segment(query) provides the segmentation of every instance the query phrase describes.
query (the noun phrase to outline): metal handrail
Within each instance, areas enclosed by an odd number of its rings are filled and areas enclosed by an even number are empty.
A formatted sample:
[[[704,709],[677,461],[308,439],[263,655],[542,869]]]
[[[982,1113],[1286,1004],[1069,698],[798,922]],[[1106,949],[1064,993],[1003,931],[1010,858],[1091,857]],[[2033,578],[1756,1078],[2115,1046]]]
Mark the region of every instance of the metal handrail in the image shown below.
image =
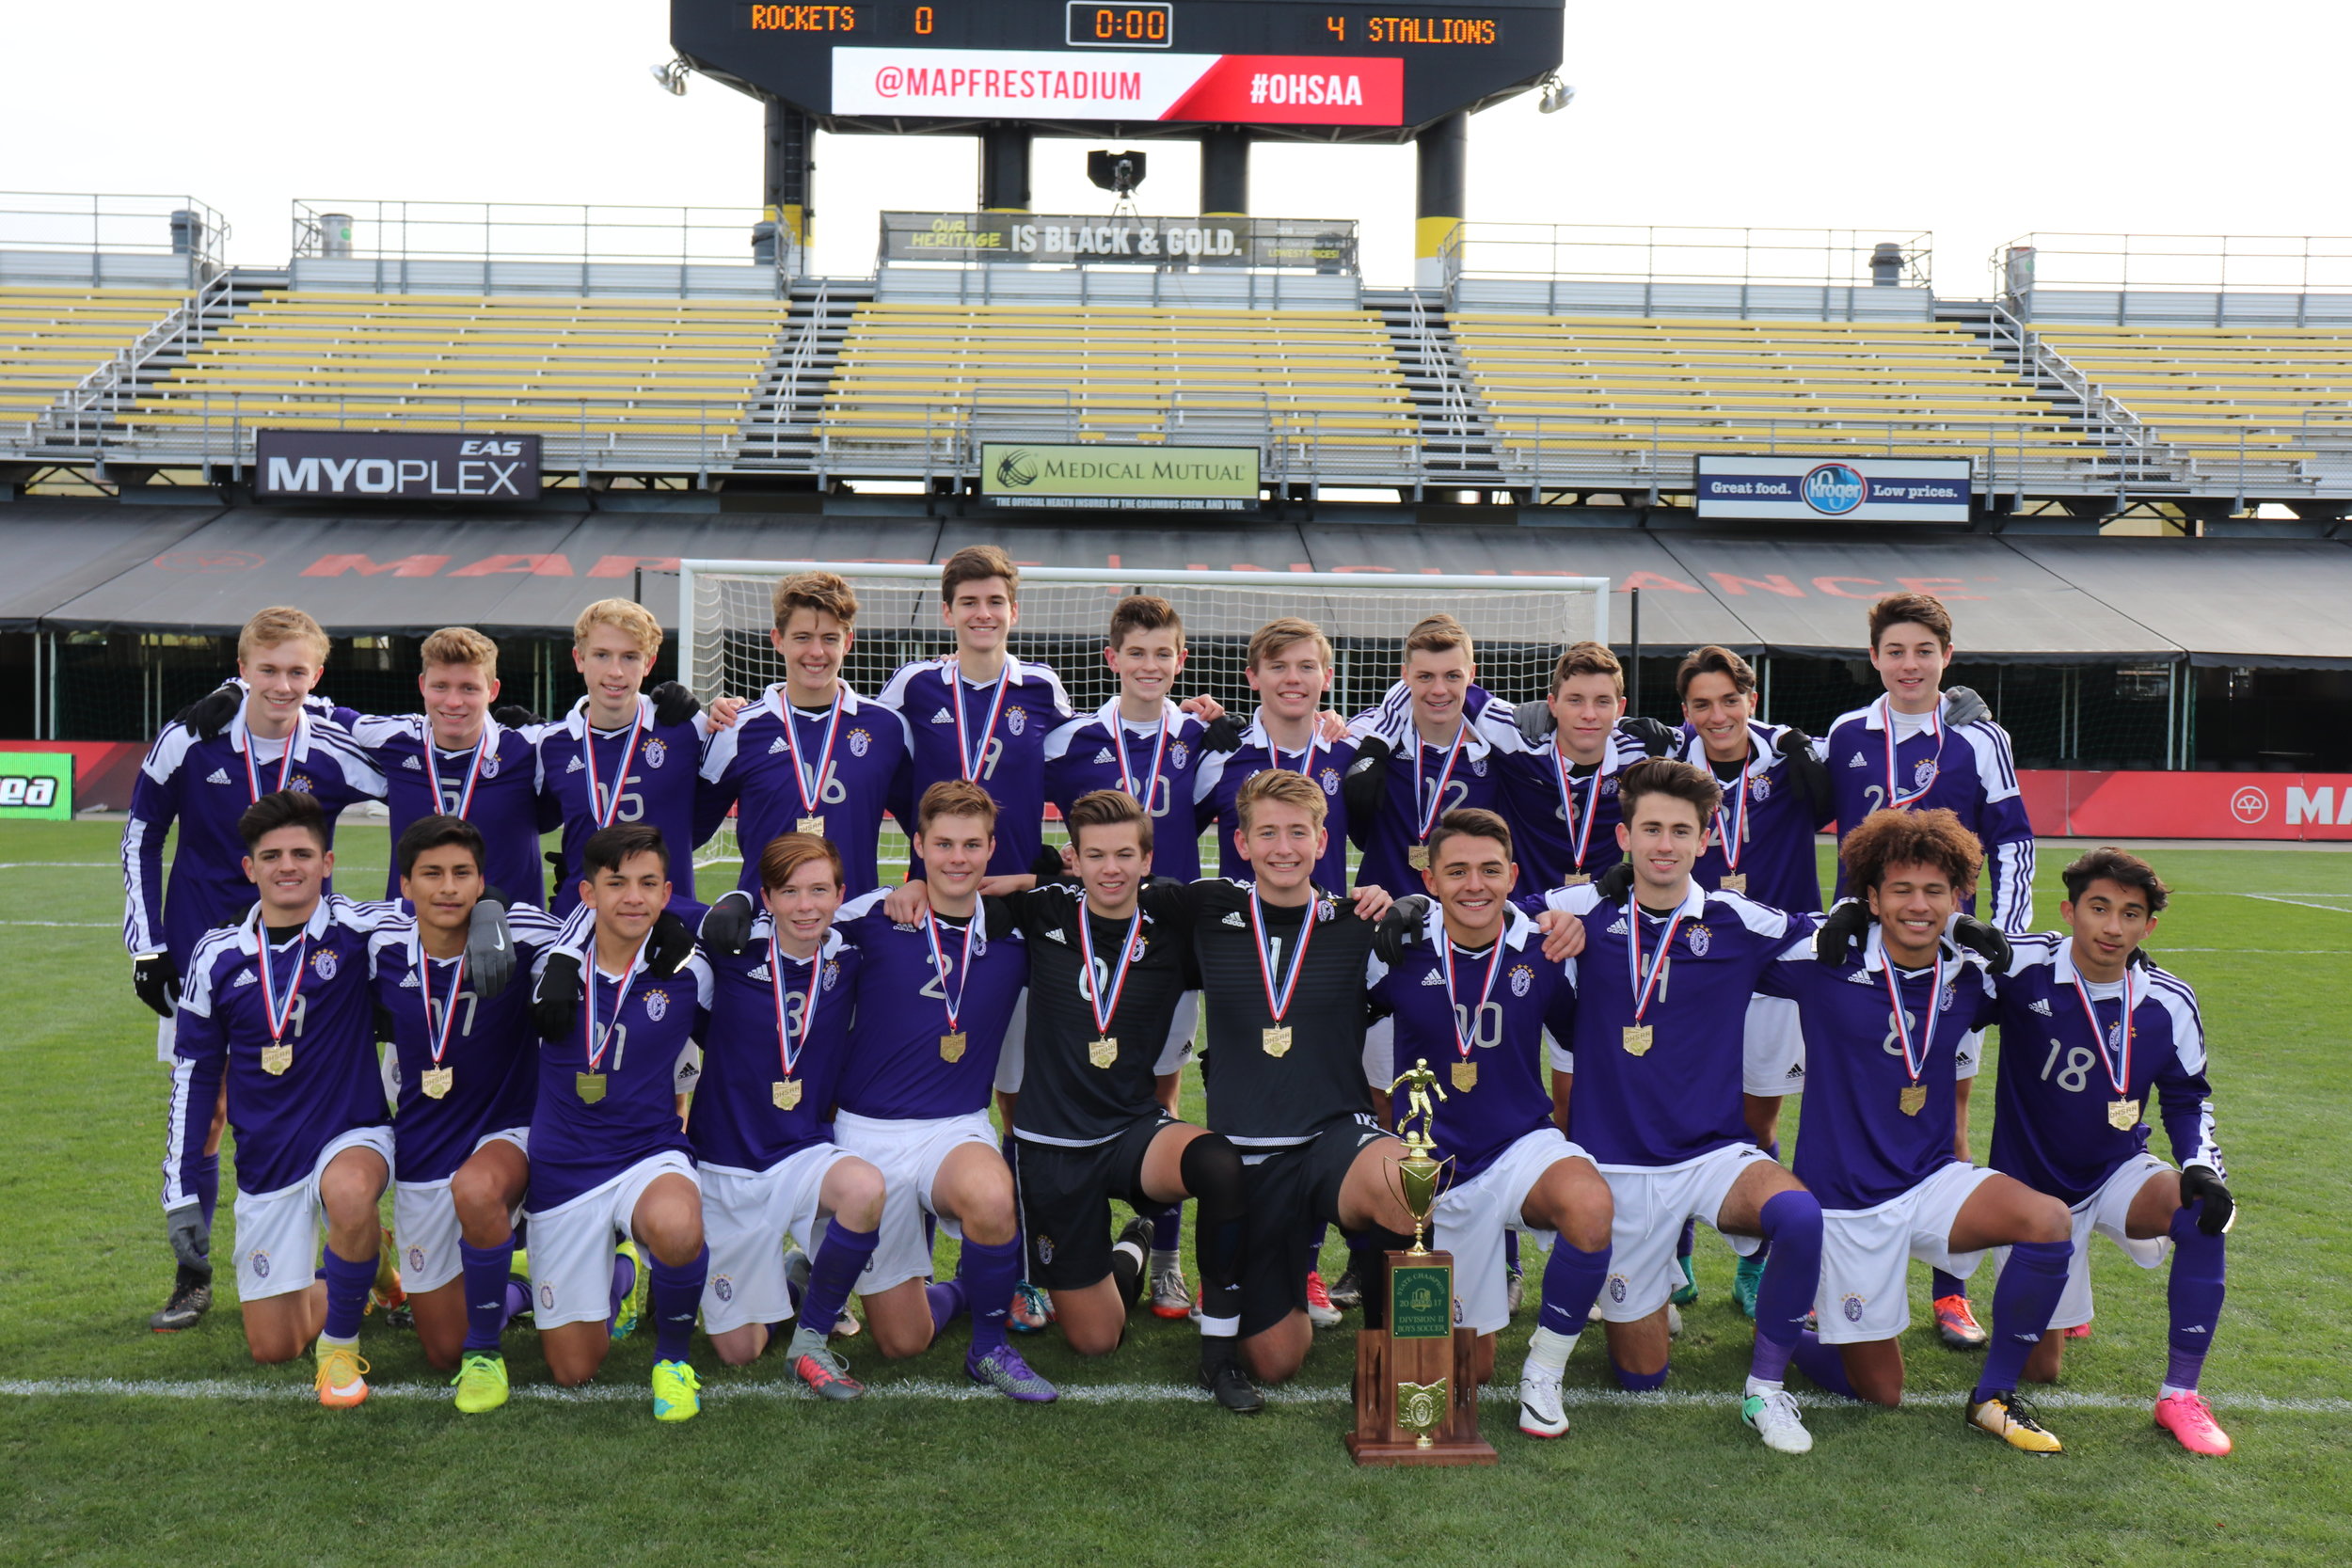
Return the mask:
[[[1744,227],[1499,223],[1466,221],[1453,225],[1439,245],[1439,258],[1448,288],[1463,277],[1646,281],[1666,284],[1690,283],[1868,287],[1873,282],[1869,261],[1879,244],[1891,241],[1900,247],[1903,284],[1927,290],[1932,286],[1932,231],[1899,226],[1879,230]]]
[[[0,191],[0,249],[72,254],[187,255],[191,284],[203,281],[222,265],[231,225],[218,211],[192,196],[157,193],[79,193]],[[183,214],[191,221],[175,231],[172,219]]]
[[[611,265],[656,265],[680,269],[681,290],[686,268],[717,265],[759,267],[753,252],[755,228],[764,220],[760,209],[749,208],[574,203],[461,202],[380,198],[331,200],[312,198],[292,202],[292,255],[296,261],[346,260],[376,262],[377,272],[398,277],[413,263],[563,264],[587,269]],[[789,287],[789,245],[779,241],[767,266],[779,294]]]

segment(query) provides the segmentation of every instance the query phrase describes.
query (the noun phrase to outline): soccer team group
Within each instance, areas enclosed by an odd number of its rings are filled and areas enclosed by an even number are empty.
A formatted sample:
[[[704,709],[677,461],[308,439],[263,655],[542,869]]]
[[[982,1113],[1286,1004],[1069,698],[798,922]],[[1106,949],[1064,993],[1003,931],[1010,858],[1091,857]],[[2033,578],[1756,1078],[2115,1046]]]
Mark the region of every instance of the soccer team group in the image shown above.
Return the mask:
[[[1966,689],[1943,689],[1952,622],[1931,595],[1896,594],[1871,607],[1868,653],[1885,691],[1816,737],[1758,721],[1755,672],[1729,650],[1697,649],[1677,673],[1684,724],[1628,718],[1618,660],[1592,641],[1561,652],[1544,700],[1488,701],[1465,628],[1438,614],[1408,630],[1396,685],[1351,722],[1327,708],[1333,650],[1311,622],[1276,619],[1247,648],[1254,714],[1177,696],[1187,646],[1167,600],[1120,601],[1104,647],[1120,695],[1078,715],[1053,670],[1011,656],[1020,574],[1000,549],[973,546],[944,564],[940,601],[955,653],[904,666],[872,697],[842,680],[859,607],[841,577],[812,571],[777,584],[771,638],[787,676],[749,702],[645,685],[662,632],[633,601],[591,604],[574,630],[586,697],[556,722],[498,706],[497,647],[467,627],[424,641],[421,714],[371,718],[316,697],[328,640],[299,610],[262,610],[239,638],[238,676],[167,727],[148,753],[124,835],[125,937],[172,1076],[162,1196],[179,1275],[156,1328],[187,1328],[209,1307],[221,1131],[237,1130],[233,1259],[248,1348],[263,1363],[311,1354],[324,1404],[367,1398],[357,1338],[371,1302],[399,1301],[467,1413],[508,1399],[502,1335],[529,1310],[554,1382],[576,1386],[650,1318],[656,1418],[695,1416],[694,1325],[724,1364],[750,1364],[781,1338],[790,1376],[833,1401],[863,1393],[833,1341],[862,1331],[884,1357],[919,1355],[956,1316],[969,1316],[968,1376],[1019,1402],[1057,1398],[1008,1334],[1060,1331],[1082,1354],[1115,1353],[1136,1306],[1199,1322],[1200,1383],[1226,1410],[1253,1413],[1347,1305],[1382,1323],[1388,1249],[1407,1244],[1388,1091],[1413,1083],[1451,1169],[1433,1218],[1486,1378],[1520,1292],[1520,1243],[1549,1250],[1519,1386],[1519,1431],[1562,1436],[1564,1366],[1592,1320],[1623,1387],[1662,1384],[1701,1222],[1740,1254],[1735,1298],[1756,1325],[1741,1419],[1777,1452],[1812,1447],[1787,1370],[1849,1398],[1899,1402],[1911,1260],[1932,1267],[1939,1333],[1985,1357],[1965,1420],[2025,1451],[2059,1449],[2019,1386],[2056,1378],[2066,1338],[2089,1331],[2093,1232],[2169,1277],[2170,1347],[2153,1419],[2194,1452],[2230,1449],[2197,1384],[2219,1315],[2230,1219],[2194,993],[2145,955],[2168,890],[2146,861],[2102,847],[2068,865],[2058,929],[2032,930],[2034,848],[2004,734]],[[384,901],[329,892],[337,814],[384,800],[396,847]],[[1984,1027],[2005,1043],[1987,1167],[1969,1161],[1966,1110]],[[736,813],[740,885],[698,903],[691,855]],[[908,831],[908,879],[884,886],[877,861],[885,814]],[[1836,822],[1839,900],[1823,914],[1814,837]],[[1989,1336],[1973,1319],[1965,1280],[1994,1256]],[[1199,1036],[1204,1126],[1175,1114]],[[1792,1163],[1778,1158],[1781,1100],[1807,1095]],[[1315,1258],[1335,1225],[1353,1261],[1327,1291]],[[541,834],[561,828],[553,891],[542,892]],[[961,1243],[953,1275],[934,1277],[936,1232]],[[2148,1152],[2151,1093],[2176,1163]],[[1049,802],[1069,829],[1066,850],[1042,843]],[[1178,1251],[1190,1201],[1197,1295]]]

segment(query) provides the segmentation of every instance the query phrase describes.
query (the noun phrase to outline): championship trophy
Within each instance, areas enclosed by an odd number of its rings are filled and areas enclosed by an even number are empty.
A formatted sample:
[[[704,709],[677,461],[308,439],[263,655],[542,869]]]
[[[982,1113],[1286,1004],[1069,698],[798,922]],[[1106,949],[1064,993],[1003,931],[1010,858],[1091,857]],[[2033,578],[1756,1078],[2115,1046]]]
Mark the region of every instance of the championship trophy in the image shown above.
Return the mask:
[[[1433,1092],[1443,1101],[1445,1092],[1423,1058],[1390,1087],[1406,1091],[1405,1107],[1395,1119],[1408,1153],[1395,1167],[1398,1195],[1416,1225],[1411,1248],[1385,1253],[1385,1280],[1369,1282],[1366,1308],[1387,1307],[1380,1326],[1372,1326],[1373,1310],[1358,1336],[1354,1427],[1343,1439],[1357,1464],[1451,1465],[1495,1464],[1497,1450],[1478,1435],[1475,1368],[1476,1333],[1454,1324],[1453,1258],[1426,1247],[1430,1212],[1445,1181],[1448,1162],[1435,1154]],[[1373,1289],[1386,1291],[1381,1303],[1374,1301]]]

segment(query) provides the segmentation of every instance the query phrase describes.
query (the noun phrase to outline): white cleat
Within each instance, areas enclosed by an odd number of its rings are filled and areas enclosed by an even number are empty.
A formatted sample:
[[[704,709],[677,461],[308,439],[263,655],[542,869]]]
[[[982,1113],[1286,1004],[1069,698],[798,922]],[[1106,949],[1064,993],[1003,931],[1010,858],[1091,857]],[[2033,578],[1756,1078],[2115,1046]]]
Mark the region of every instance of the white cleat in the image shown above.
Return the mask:
[[[1751,1394],[1742,1401],[1741,1421],[1758,1433],[1766,1447],[1777,1452],[1795,1454],[1810,1452],[1814,1439],[1802,1421],[1801,1413],[1793,1398],[1784,1390],[1772,1390],[1764,1394]]]
[[[1569,1425],[1563,1404],[1561,1377],[1531,1369],[1524,1370],[1519,1386],[1518,1430],[1531,1437],[1549,1439],[1565,1435]]]

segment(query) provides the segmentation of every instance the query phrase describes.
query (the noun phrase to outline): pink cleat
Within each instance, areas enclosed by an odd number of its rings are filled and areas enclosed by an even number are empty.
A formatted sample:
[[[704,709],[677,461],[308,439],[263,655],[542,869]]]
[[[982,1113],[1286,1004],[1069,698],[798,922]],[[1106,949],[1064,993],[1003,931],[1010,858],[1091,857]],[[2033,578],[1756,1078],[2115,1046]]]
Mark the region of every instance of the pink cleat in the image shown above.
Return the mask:
[[[2067,1339],[2087,1339],[2091,1338],[2091,1323],[2086,1323],[2063,1330],[2063,1337]]]
[[[2156,1425],[2171,1433],[2186,1450],[2202,1455],[2222,1456],[2232,1452],[2232,1440],[2215,1422],[2209,1403],[2197,1392],[2185,1392],[2160,1399],[2153,1410]]]

